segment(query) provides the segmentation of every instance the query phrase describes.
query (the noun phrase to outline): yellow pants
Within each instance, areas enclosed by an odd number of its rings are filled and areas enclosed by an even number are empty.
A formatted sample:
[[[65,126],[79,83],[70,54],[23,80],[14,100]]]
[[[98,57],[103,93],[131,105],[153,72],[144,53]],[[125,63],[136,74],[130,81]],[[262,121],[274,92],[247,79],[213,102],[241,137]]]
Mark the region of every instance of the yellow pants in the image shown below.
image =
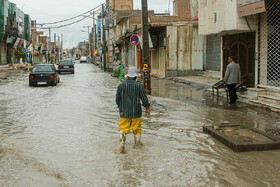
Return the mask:
[[[119,127],[120,131],[123,131],[124,133],[129,134],[131,126],[133,130],[133,133],[136,135],[141,135],[141,117],[139,118],[120,118]]]

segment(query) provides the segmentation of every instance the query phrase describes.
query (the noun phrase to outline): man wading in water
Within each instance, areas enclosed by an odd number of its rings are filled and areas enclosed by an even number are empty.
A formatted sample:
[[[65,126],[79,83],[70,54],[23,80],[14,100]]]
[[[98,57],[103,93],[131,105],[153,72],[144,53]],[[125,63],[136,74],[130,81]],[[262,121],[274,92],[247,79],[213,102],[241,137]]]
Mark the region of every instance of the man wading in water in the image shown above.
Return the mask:
[[[150,105],[146,93],[142,84],[136,81],[137,77],[139,76],[135,67],[129,68],[126,76],[127,80],[120,84],[117,91],[116,98],[116,104],[118,105],[120,116],[119,129],[120,147],[115,151],[119,153],[124,152],[125,146],[124,146],[126,139],[126,135],[130,133],[130,128],[132,127],[134,135],[135,142],[135,146],[141,145],[140,140],[141,142],[141,123],[142,109],[140,101],[141,100],[148,116],[150,115]]]

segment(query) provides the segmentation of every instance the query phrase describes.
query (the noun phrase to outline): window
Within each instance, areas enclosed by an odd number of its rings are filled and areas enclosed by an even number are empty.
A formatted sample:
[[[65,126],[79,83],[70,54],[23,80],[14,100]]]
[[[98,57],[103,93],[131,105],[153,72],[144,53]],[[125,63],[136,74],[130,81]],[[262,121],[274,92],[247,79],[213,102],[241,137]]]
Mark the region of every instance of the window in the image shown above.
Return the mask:
[[[33,72],[53,72],[53,68],[50,66],[36,66],[33,68]]]
[[[214,13],[214,23],[217,23],[217,13]]]
[[[71,65],[74,64],[70,61],[62,61],[61,60],[60,65]]]

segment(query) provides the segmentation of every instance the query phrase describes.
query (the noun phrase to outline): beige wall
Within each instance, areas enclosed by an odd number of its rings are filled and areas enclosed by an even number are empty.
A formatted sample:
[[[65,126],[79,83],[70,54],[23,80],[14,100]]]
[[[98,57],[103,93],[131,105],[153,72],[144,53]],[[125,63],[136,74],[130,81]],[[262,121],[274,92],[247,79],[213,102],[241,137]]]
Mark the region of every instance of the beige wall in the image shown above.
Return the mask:
[[[199,70],[203,70],[204,57],[206,53],[206,36],[198,35],[198,25],[189,24],[184,26],[171,26],[167,27],[167,64],[166,68],[167,72],[167,76],[175,76],[182,75],[189,71]]]
[[[224,0],[220,1],[214,0],[199,0],[199,34],[204,35],[217,34],[222,32],[235,33],[246,31],[251,31],[244,17],[239,17],[237,9],[237,4],[236,0]],[[257,30],[258,24],[258,19],[257,15],[247,17],[248,22],[252,30]]]
[[[157,49],[152,49],[151,52],[151,58],[152,74],[157,75],[161,75],[159,76],[165,77],[166,63],[166,49],[162,47]]]
[[[39,43],[48,44],[48,37],[46,36],[39,36]]]
[[[4,65],[7,64],[7,58],[6,53],[7,55],[6,49],[7,51],[6,45],[2,42],[0,42],[0,65]]]

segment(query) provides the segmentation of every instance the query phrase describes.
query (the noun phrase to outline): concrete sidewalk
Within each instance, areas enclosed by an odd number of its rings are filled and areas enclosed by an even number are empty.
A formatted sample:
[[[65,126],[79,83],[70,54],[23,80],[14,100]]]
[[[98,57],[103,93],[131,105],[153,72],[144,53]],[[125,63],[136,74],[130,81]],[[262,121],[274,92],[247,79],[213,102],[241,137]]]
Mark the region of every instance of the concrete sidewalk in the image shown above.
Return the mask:
[[[211,86],[213,85],[219,81],[219,79],[211,77],[201,76],[185,76],[181,77],[175,77],[171,79],[174,80],[176,82],[188,84],[192,86],[203,86],[209,88],[213,87]]]
[[[269,109],[276,112],[280,112],[280,91],[274,90],[267,90],[259,88],[247,88],[247,90],[237,92],[237,94],[239,98],[238,102],[246,103],[249,104],[260,107]],[[200,74],[196,76],[189,76],[173,77],[169,77],[165,78],[168,80],[172,80],[176,82],[185,84],[189,85],[193,87],[203,87],[208,92],[212,94],[212,86],[220,80],[221,79],[217,76],[210,76],[206,73],[207,74]],[[219,96],[222,98],[226,98],[227,94],[225,89],[220,89],[219,92]],[[217,94],[215,90],[215,95]]]
[[[191,86],[201,86],[206,88],[210,88],[216,83],[220,80],[220,72],[214,71],[200,71],[202,72],[198,72],[197,75],[187,76],[171,77],[167,77],[166,79],[175,81],[176,82],[183,83],[187,84]]]

